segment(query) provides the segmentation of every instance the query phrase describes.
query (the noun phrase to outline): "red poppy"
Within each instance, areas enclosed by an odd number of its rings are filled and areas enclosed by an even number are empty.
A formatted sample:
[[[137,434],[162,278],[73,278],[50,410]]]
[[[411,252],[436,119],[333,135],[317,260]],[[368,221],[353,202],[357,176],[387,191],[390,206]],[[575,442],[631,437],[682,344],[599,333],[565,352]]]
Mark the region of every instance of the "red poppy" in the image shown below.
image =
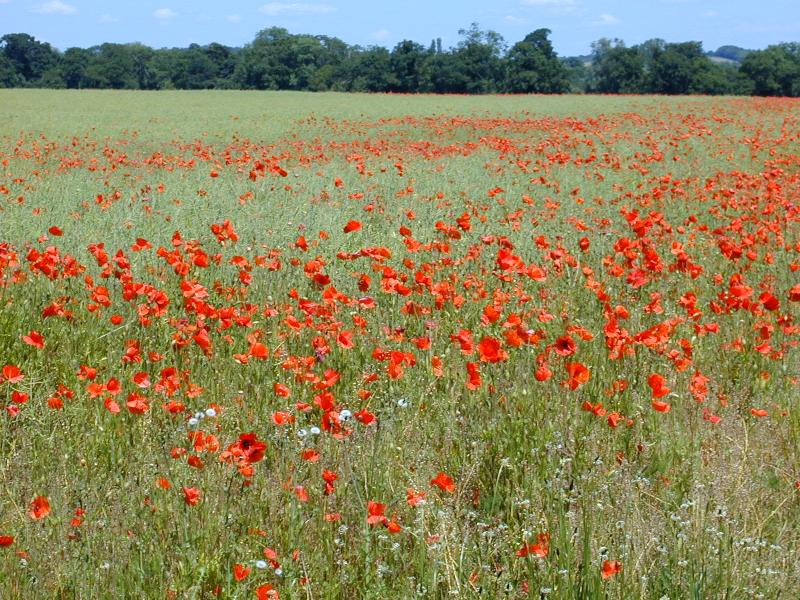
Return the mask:
[[[439,487],[443,491],[451,494],[455,492],[455,485],[453,480],[450,476],[443,472],[439,472],[430,482],[430,484]]]
[[[190,487],[183,487],[182,489],[184,496],[184,500],[187,505],[192,506],[196,506],[201,500],[201,492],[199,489]]]
[[[149,410],[149,406],[147,398],[136,393],[132,393],[128,395],[126,403],[127,408],[131,413],[140,415],[145,413]]]
[[[34,347],[38,349],[43,349],[45,342],[42,334],[36,331],[31,331],[26,335],[22,336],[21,338],[23,342]]]
[[[622,565],[618,560],[611,561],[605,560],[602,565],[601,572],[601,576],[604,580],[609,578],[621,571]]]
[[[43,496],[38,496],[30,503],[28,514],[33,520],[41,520],[48,516],[51,510],[49,500]]]
[[[508,358],[508,353],[504,350],[498,340],[489,336],[487,336],[482,338],[478,345],[478,349],[479,357],[482,362],[486,362],[495,363],[503,361]]]
[[[671,410],[671,405],[666,402],[654,399],[651,404],[653,409],[659,412],[666,413]]]
[[[348,233],[360,230],[362,226],[360,222],[356,220],[351,220],[345,225],[343,229],[344,233]]]
[[[426,492],[416,491],[409,487],[406,491],[408,506],[415,507],[425,502]]]
[[[385,524],[388,520],[384,513],[386,505],[375,501],[368,501],[367,510],[368,514],[367,519],[367,523],[372,526],[379,524]]]
[[[0,547],[7,547],[13,544],[14,542],[14,536],[0,535]]]
[[[530,555],[540,558],[544,558],[549,554],[550,534],[548,533],[541,533],[537,535],[537,543],[525,544],[515,553],[519,557],[524,557]]]
[[[17,366],[13,365],[5,365],[0,373],[2,376],[2,380],[6,382],[11,384],[15,384],[20,382],[24,380],[25,376]]]
[[[233,574],[236,581],[241,581],[245,579],[251,572],[251,568],[246,566],[242,564],[235,564],[233,567]]]
[[[274,589],[272,585],[268,584],[264,584],[255,589],[256,593],[257,600],[277,600],[279,597],[279,593]]]
[[[479,388],[481,384],[481,380],[479,368],[477,364],[471,362],[467,362],[466,366],[468,375],[467,388],[471,390],[475,390]]]
[[[566,363],[565,367],[568,377],[562,384],[574,391],[578,387],[586,383],[590,378],[590,371],[586,366],[581,363]]]
[[[649,376],[647,382],[651,389],[653,398],[660,398],[666,395],[670,392],[670,388],[665,386],[665,379],[660,374],[654,373]]]
[[[576,344],[572,337],[565,335],[560,337],[554,342],[553,347],[556,353],[562,356],[570,356],[576,352]]]

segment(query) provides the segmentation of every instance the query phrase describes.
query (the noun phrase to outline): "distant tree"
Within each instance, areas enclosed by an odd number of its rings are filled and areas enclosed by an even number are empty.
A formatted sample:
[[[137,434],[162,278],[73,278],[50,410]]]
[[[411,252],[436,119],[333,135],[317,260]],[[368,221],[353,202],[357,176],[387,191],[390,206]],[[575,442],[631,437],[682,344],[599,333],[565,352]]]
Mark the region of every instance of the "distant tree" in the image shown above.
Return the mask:
[[[752,52],[745,57],[741,66],[741,71],[753,84],[753,90],[756,95],[767,96],[800,96],[800,43],[788,43],[769,46],[764,50]]]
[[[217,66],[205,49],[196,44],[191,44],[188,49],[182,49],[174,51],[174,59],[172,65],[171,81],[177,89],[207,89],[215,87],[215,83],[218,71]]]
[[[23,80],[23,84],[36,85],[44,73],[58,64],[59,54],[49,44],[36,40],[33,36],[23,33],[5,34],[0,40],[0,49],[2,53],[11,63],[15,71]]]
[[[5,88],[20,87],[24,82],[23,78],[18,74],[13,62],[5,56],[5,54],[0,53],[0,87]]]
[[[422,66],[420,76],[420,91],[428,93],[468,93],[469,77],[465,71],[464,66],[452,52],[437,53],[434,51],[425,61]]]
[[[565,93],[569,88],[566,69],[564,65],[558,58],[548,37],[552,31],[542,28],[528,34],[524,39],[513,46],[506,57],[507,69],[507,90],[513,93]]]
[[[317,69],[326,63],[326,55],[328,51],[321,38],[308,35],[292,35],[284,28],[272,27],[257,34],[255,40],[243,50],[233,78],[244,87],[252,89],[283,89],[300,90],[309,88]]]
[[[472,23],[470,28],[459,30],[462,39],[452,53],[437,53],[431,62],[430,82],[435,91],[458,93],[492,93],[502,90],[504,78],[504,66],[501,58],[506,46],[500,34],[491,30],[482,31],[477,23]]]
[[[700,93],[704,91],[704,86],[711,69],[711,63],[703,52],[701,42],[684,42],[667,44],[660,48],[653,49],[652,57],[651,70],[649,74],[649,91],[665,94],[681,94]]]
[[[612,42],[605,37],[592,44],[592,90],[601,93],[641,93],[644,87],[645,77],[645,54],[637,48],[627,48],[621,40],[616,39]]]
[[[91,53],[87,50],[76,47],[71,47],[66,50],[62,56],[61,63],[61,71],[64,82],[67,88],[78,89],[86,87],[87,83],[86,76],[86,70],[91,59]]]
[[[224,45],[215,42],[203,47],[203,53],[207,56],[214,66],[215,79],[213,87],[227,87],[236,66],[236,57],[232,49]]]
[[[84,78],[89,87],[120,89],[154,89],[158,87],[156,74],[151,66],[156,51],[140,43],[122,44],[106,43],[89,49],[90,58],[84,73]]]
[[[425,51],[424,46],[409,40],[403,40],[393,48],[390,58],[390,65],[396,84],[389,90],[394,92],[411,93],[420,91],[421,85],[421,75],[424,63],[430,53]]]
[[[584,93],[590,90],[590,83],[591,71],[586,60],[581,57],[568,57],[560,59],[564,66],[569,87],[569,93]]]
[[[357,92],[385,92],[398,85],[391,68],[391,57],[389,51],[385,48],[376,46],[363,49],[355,49],[350,58],[340,71],[345,74],[347,82],[347,90]]]

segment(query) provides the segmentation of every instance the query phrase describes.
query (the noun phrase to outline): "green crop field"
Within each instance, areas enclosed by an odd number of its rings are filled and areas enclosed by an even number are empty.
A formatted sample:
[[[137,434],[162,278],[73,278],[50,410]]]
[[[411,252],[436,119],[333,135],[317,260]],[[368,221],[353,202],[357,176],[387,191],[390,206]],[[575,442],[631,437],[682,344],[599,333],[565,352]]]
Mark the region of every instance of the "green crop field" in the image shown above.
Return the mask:
[[[800,594],[800,103],[789,99],[562,96],[423,96],[244,92],[0,91],[0,598],[793,598]]]

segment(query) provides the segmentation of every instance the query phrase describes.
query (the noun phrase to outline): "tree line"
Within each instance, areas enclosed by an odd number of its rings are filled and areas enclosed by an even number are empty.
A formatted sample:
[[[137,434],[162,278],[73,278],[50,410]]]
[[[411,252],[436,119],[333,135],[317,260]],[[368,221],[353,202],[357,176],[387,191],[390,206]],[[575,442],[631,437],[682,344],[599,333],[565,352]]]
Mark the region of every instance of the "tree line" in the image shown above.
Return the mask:
[[[443,49],[439,38],[427,46],[405,39],[390,50],[385,47],[349,45],[338,38],[321,35],[292,34],[285,29],[274,27],[260,31],[252,42],[239,49],[216,43],[202,46],[154,49],[139,43],[107,43],[89,48],[72,47],[62,52],[24,32],[0,37],[0,87],[90,88],[105,89],[230,89],[482,94],[487,93],[604,93],[706,94],[800,96],[800,43],[783,43],[752,52],[728,45],[709,56],[698,42],[669,43],[657,38],[630,47],[620,40],[601,39],[592,44],[592,53],[585,57],[560,58],[551,46],[549,29],[537,29],[510,47],[499,33],[473,25],[459,32],[461,39],[454,47]]]

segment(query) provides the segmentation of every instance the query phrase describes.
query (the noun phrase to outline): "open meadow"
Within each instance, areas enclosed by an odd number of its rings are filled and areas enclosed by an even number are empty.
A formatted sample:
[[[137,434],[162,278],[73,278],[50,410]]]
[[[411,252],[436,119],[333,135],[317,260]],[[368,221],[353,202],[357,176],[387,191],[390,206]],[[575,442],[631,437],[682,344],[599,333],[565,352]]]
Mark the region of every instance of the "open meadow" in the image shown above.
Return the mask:
[[[153,92],[0,90],[0,597],[5,600],[127,598],[373,598],[798,598],[800,590],[800,99],[560,96],[419,96],[273,92]]]

